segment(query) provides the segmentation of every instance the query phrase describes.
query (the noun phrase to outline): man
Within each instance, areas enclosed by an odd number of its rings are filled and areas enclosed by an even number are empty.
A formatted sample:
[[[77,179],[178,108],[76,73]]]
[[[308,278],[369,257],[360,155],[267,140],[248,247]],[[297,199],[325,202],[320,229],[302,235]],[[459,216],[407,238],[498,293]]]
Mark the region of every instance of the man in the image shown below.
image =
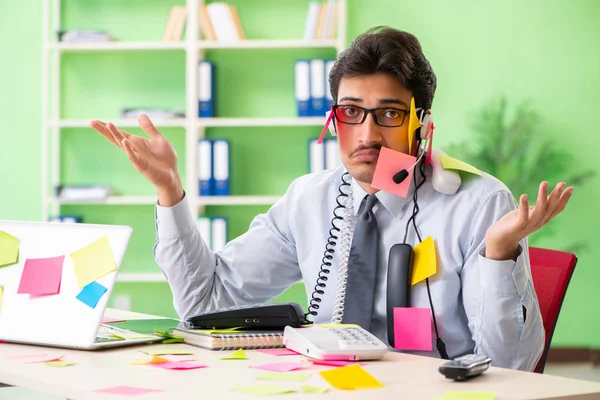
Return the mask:
[[[175,308],[182,318],[230,306],[269,302],[299,280],[305,283],[316,323],[330,322],[336,303],[336,283],[340,261],[340,244],[333,253],[324,251],[330,235],[336,199],[342,188],[348,189],[346,209],[352,211],[346,218],[375,220],[376,249],[372,255],[377,261],[367,265],[372,278],[360,278],[351,262],[368,254],[367,238],[358,236],[358,221],[352,248],[360,254],[348,259],[348,291],[345,301],[346,313],[351,314],[367,304],[362,325],[387,343],[387,314],[386,310],[387,258],[390,248],[404,237],[412,247],[429,235],[435,240],[439,271],[428,280],[412,287],[412,307],[432,308],[439,335],[450,358],[473,352],[488,354],[496,366],[532,371],[540,357],[544,343],[544,331],[528,262],[527,236],[547,223],[563,210],[573,191],[560,182],[549,196],[547,182],[541,183],[535,207],[530,207],[524,194],[518,207],[508,188],[488,174],[464,183],[455,195],[446,195],[436,191],[431,184],[431,168],[419,165],[414,169],[415,179],[407,196],[403,197],[375,189],[371,184],[382,146],[405,154],[418,147],[416,142],[409,145],[407,117],[412,99],[417,107],[426,110],[431,108],[436,85],[436,78],[415,36],[385,27],[359,36],[340,57],[331,71],[329,82],[336,105],[335,122],[343,167],[301,177],[293,182],[284,196],[265,214],[257,216],[246,233],[231,242],[219,253],[214,253],[206,246],[195,226],[177,170],[177,158],[174,149],[145,116],[139,117],[139,124],[150,137],[146,139],[128,134],[109,124],[93,120],[92,127],[125,151],[135,168],[156,186],[158,198],[156,209],[157,242],[154,248],[155,256],[173,291]],[[417,353],[436,356],[442,353],[434,350]],[[413,217],[417,194],[418,198],[418,218]],[[349,233],[344,227],[338,237]],[[329,265],[325,256],[333,254]],[[350,184],[343,186],[342,178]]]

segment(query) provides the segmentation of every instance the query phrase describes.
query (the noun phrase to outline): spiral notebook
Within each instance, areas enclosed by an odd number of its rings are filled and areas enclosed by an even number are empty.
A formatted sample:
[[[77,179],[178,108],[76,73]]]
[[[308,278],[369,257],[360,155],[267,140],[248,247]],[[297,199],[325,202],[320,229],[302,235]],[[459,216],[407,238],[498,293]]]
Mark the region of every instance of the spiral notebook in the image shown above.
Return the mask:
[[[281,348],[285,347],[283,343],[283,331],[252,331],[218,330],[183,329],[175,328],[173,334],[183,338],[185,343],[206,349],[215,350],[254,349],[277,348]]]

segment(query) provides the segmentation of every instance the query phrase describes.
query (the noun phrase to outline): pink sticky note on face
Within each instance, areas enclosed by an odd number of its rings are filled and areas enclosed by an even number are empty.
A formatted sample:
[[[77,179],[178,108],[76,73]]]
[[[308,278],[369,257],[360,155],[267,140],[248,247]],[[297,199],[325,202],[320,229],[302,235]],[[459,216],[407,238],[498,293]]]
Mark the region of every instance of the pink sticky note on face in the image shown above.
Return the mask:
[[[430,309],[424,308],[394,308],[394,348],[398,350],[411,350],[432,351],[432,319]]]
[[[8,357],[9,360],[14,361],[25,363],[39,363],[59,360],[64,356],[61,354],[49,354],[43,353],[45,354],[33,354],[17,355],[13,355]]]
[[[292,350],[286,348],[284,349],[268,349],[256,350],[259,352],[277,356],[285,356],[296,355],[300,354]]]
[[[152,366],[164,369],[179,370],[187,370],[192,369],[205,368],[206,365],[197,364],[189,362],[175,361],[167,361],[169,362],[157,363],[151,364]]]
[[[113,394],[133,396],[136,395],[151,393],[156,392],[161,392],[164,390],[142,388],[127,386],[117,386],[108,388],[95,390],[94,392],[101,393]]]
[[[295,370],[304,368],[307,366],[306,363],[298,362],[282,362],[280,363],[274,363],[252,366],[249,367],[251,368],[265,370],[277,372],[287,372]]]
[[[45,295],[50,295],[59,293],[63,266],[64,256],[58,256],[60,257],[33,259],[27,259],[24,266],[18,290],[18,294]]]
[[[321,360],[309,360],[312,364],[319,365],[330,366],[343,367],[341,366],[356,365],[354,364],[361,365],[365,365],[365,363],[348,361],[337,361],[331,360],[327,361]]]
[[[374,188],[395,194],[402,197],[406,197],[412,178],[414,170],[413,166],[417,158],[385,147],[381,147],[375,171],[371,185]],[[408,175],[401,183],[397,184],[392,180],[395,174],[404,169],[408,170]]]

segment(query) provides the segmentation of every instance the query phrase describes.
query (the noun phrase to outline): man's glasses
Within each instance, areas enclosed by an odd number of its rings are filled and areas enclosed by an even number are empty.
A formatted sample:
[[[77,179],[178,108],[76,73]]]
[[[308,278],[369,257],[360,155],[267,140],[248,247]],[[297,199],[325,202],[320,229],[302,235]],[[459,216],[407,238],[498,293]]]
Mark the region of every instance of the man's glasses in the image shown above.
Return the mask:
[[[368,109],[354,105],[334,105],[333,110],[336,120],[342,123],[352,125],[360,125],[365,121],[368,114],[371,114],[375,124],[384,127],[398,127],[402,126],[409,112],[408,110],[395,108],[380,108]]]

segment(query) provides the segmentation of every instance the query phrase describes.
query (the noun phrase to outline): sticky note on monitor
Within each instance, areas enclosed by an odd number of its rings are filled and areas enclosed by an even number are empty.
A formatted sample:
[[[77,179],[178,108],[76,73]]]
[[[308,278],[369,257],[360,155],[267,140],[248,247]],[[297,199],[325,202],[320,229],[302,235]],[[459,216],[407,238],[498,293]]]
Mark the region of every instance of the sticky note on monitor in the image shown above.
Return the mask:
[[[433,242],[432,237],[428,237],[413,248],[414,256],[411,277],[411,285],[414,285],[430,277],[436,273],[437,269],[437,259],[434,240]]]
[[[61,284],[64,256],[49,258],[28,259],[25,261],[17,293],[20,294],[28,294],[37,296],[44,295],[53,295],[59,293]]]
[[[85,286],[77,296],[76,298],[85,304],[94,309],[101,298],[107,290],[107,288],[96,282],[92,282]]]
[[[416,160],[416,157],[384,147],[381,147],[371,186],[374,188],[395,194],[402,197],[406,197],[411,183],[414,170],[412,167]],[[407,169],[408,175],[401,183],[397,184],[393,181],[393,176],[403,169]]]
[[[432,320],[430,308],[411,308],[397,307],[393,309],[394,315],[394,348],[398,350],[428,351],[432,351]]]
[[[95,242],[71,254],[77,280],[79,287],[82,288],[92,282],[112,272],[116,271],[116,265],[108,237],[103,237]]]
[[[2,267],[14,264],[18,262],[19,248],[19,239],[3,231],[0,231],[0,267]]]

